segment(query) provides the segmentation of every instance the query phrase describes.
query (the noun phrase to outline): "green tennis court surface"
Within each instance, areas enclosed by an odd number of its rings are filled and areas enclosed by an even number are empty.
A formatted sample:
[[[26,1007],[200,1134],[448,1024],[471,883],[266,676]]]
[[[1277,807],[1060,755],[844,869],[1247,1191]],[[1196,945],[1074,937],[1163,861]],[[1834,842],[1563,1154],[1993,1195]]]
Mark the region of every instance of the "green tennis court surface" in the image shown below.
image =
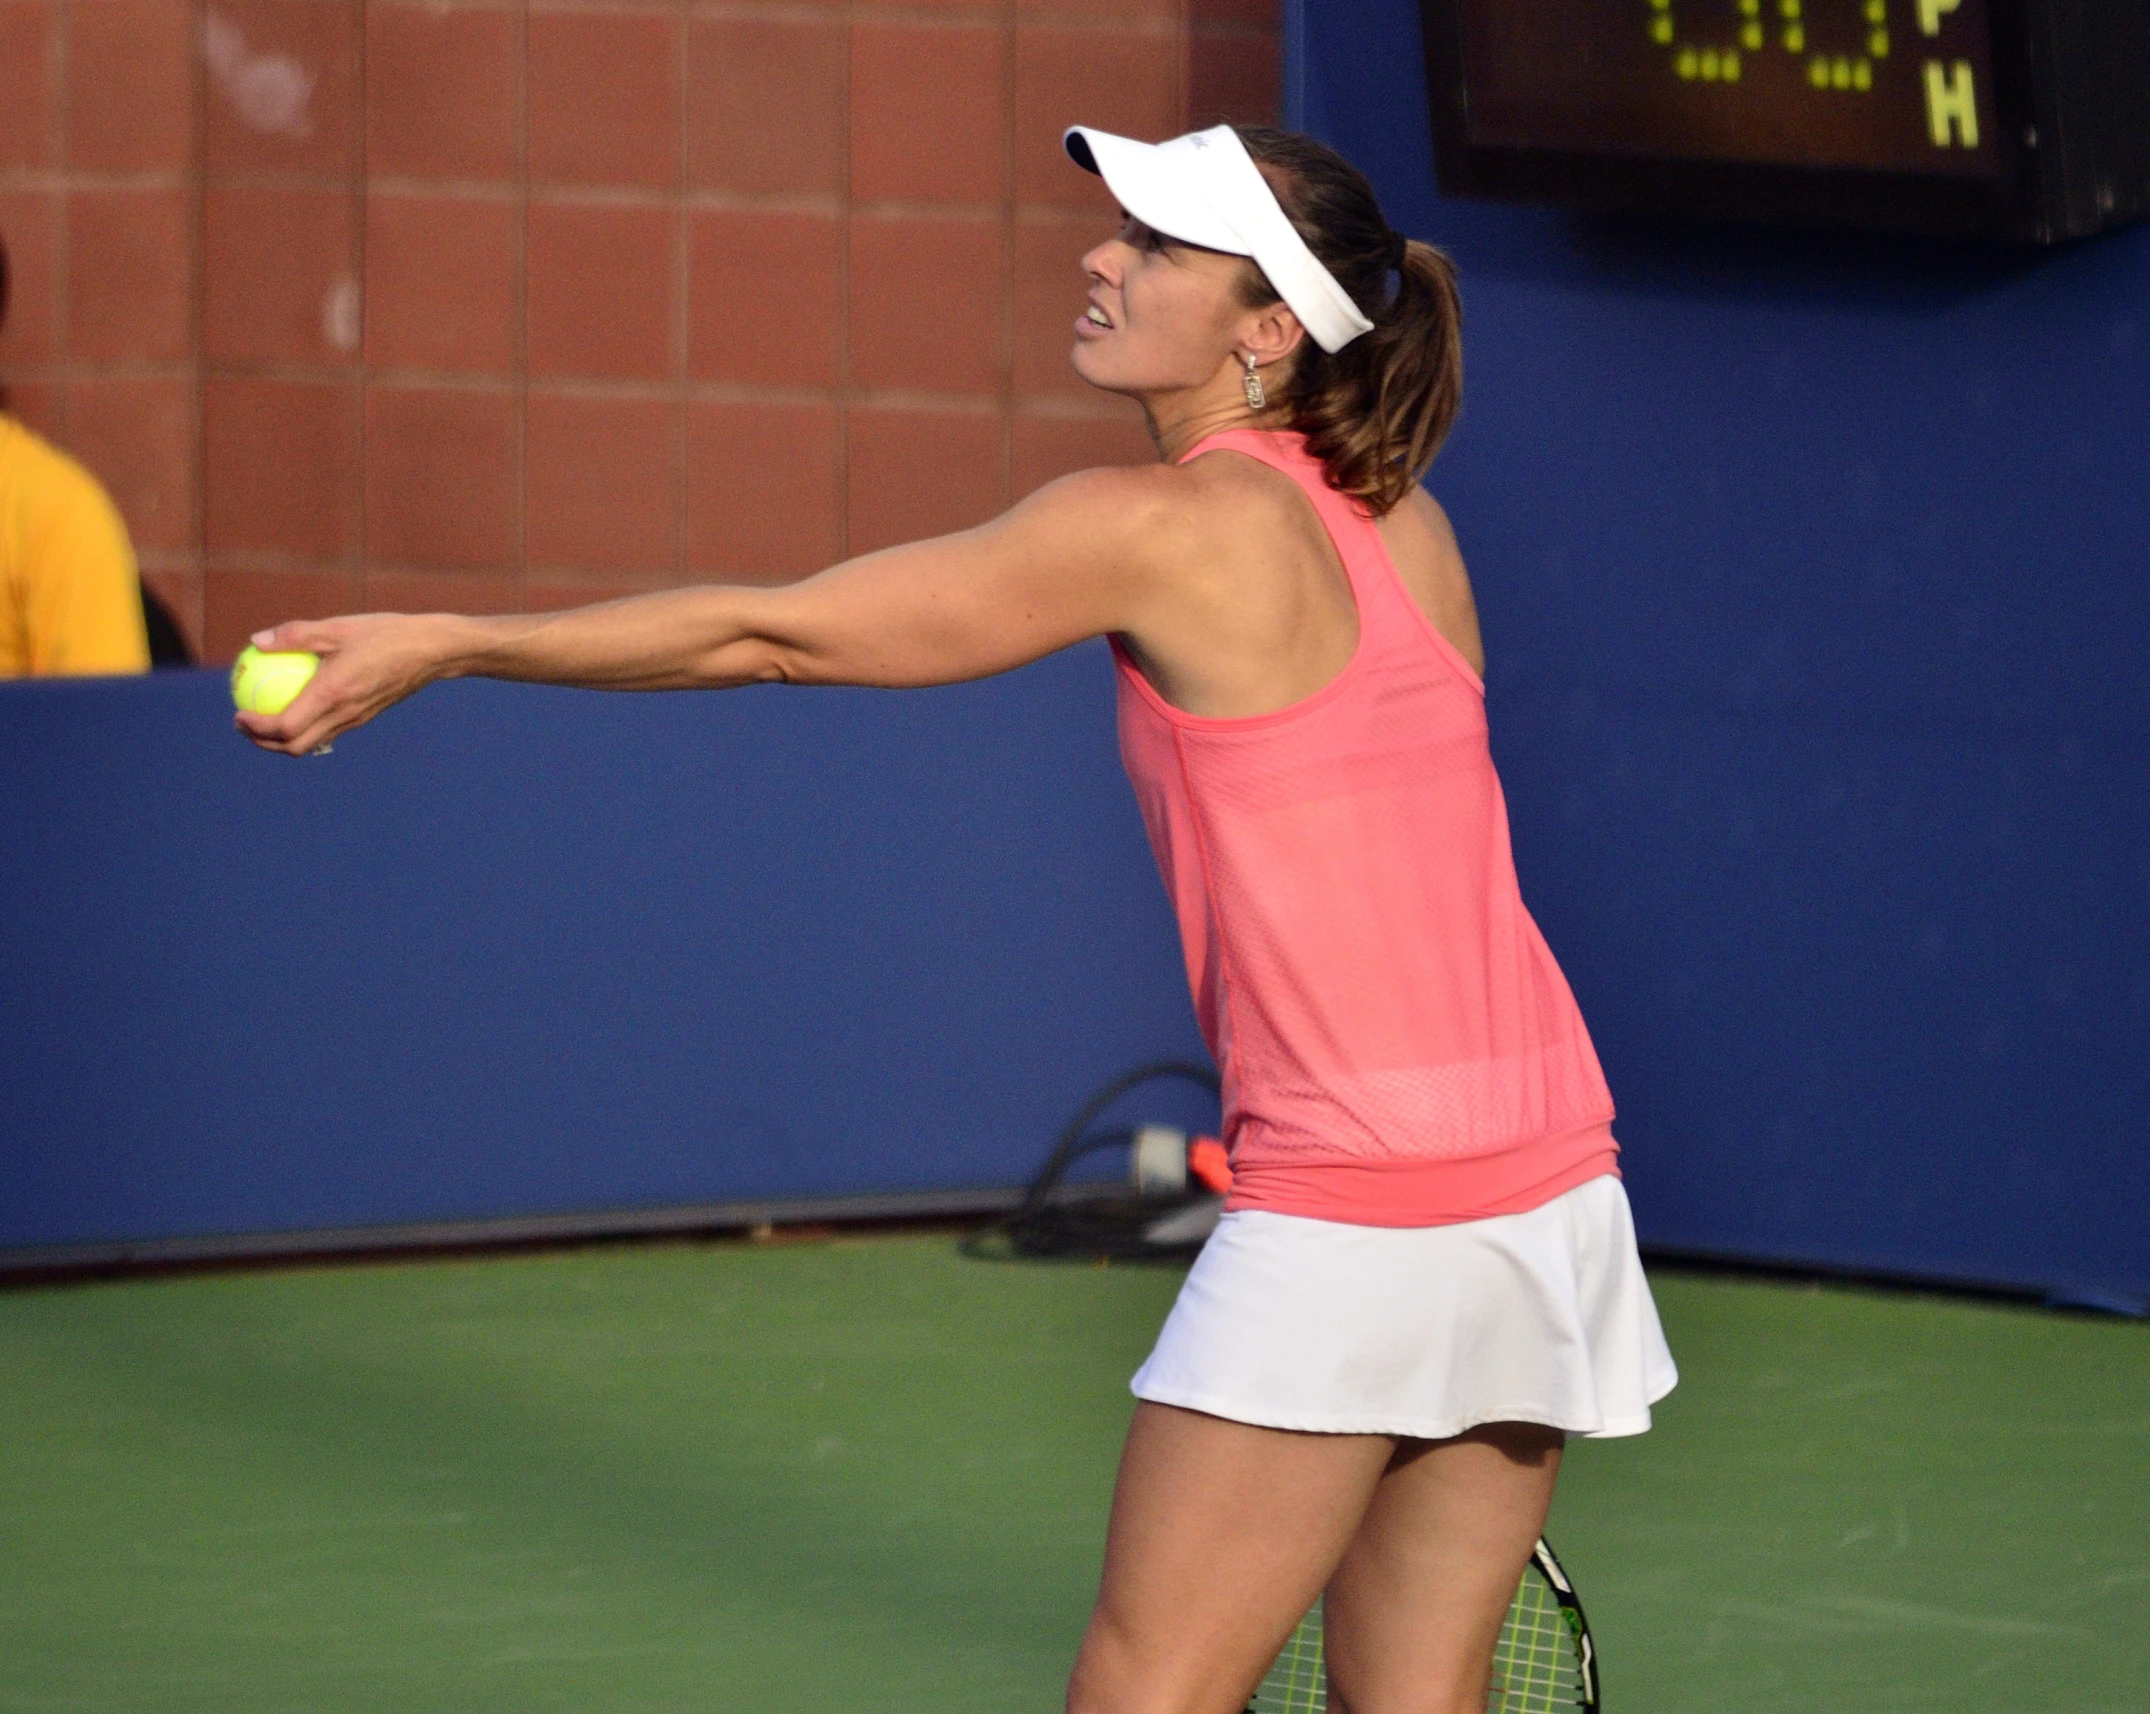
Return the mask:
[[[984,1711],[1052,1710],[1089,1601],[1130,1372],[1178,1283],[1169,1271],[966,1262],[944,1237],[754,1247],[730,1244],[134,1282],[0,1294],[0,1710]],[[2137,1714],[2150,1707],[2150,1667],[2134,1633],[2150,1580],[2150,1328],[1944,1301],[1672,1276],[1656,1282],[1685,1381],[1647,1438],[1575,1448],[1550,1534],[1576,1577],[1601,1644],[1610,1714],[1899,1710]]]

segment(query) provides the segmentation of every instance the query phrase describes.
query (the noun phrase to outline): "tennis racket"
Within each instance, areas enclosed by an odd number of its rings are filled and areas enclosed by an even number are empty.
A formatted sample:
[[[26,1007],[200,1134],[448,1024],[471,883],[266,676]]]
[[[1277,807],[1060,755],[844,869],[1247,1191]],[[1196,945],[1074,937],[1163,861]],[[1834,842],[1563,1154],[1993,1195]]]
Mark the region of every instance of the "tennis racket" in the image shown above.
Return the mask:
[[[1597,1672],[1592,1639],[1574,1589],[1548,1544],[1540,1539],[1511,1604],[1496,1645],[1487,1714],[1598,1714]],[[1248,1706],[1248,1714],[1327,1714],[1321,1605],[1318,1601],[1285,1646]]]

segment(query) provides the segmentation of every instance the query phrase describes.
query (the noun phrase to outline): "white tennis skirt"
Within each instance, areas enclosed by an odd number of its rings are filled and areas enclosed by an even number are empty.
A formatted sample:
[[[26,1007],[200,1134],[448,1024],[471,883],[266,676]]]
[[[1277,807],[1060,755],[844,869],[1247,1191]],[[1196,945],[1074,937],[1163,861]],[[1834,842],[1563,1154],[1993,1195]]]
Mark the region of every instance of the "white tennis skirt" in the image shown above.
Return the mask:
[[[1256,1210],[1227,1213],[1199,1255],[1150,1356],[1130,1383],[1136,1397],[1257,1425],[1293,1430],[1444,1439],[1489,1421],[1529,1421],[1588,1436],[1630,1436],[1650,1427],[1650,1406],[1675,1386],[1677,1374],[1638,1258],[1628,1202],[1620,1180],[1609,1175],[1587,1181],[1531,1211],[1430,1228],[1369,1227]]]

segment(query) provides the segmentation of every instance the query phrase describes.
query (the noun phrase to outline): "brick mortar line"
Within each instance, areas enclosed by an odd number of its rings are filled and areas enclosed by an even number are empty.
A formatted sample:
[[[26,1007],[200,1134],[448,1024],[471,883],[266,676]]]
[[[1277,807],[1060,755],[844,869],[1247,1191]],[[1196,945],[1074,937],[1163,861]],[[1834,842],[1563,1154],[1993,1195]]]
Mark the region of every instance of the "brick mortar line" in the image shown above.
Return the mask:
[[[849,206],[844,195],[745,191],[690,183],[683,191],[657,185],[599,184],[533,179],[526,189],[514,180],[351,174],[296,168],[224,169],[147,175],[97,175],[46,171],[0,172],[0,194],[62,198],[88,192],[120,194],[188,191],[198,183],[214,191],[285,191],[510,203],[526,195],[537,202],[668,206],[679,199],[698,210],[839,215]],[[980,203],[863,199],[855,206],[936,212],[951,209],[1000,210],[1001,200]],[[1017,206],[1044,210],[1077,209],[1079,205],[1023,197]]]
[[[0,191],[18,194],[65,195],[92,192],[119,193],[147,193],[159,191],[186,191],[198,177],[188,168],[130,171],[64,168],[0,168]]]
[[[695,0],[684,8],[688,22],[740,22],[888,26],[974,31],[1002,30],[1168,37],[1188,28],[1203,33],[1257,37],[1277,35],[1277,29],[1216,19],[1190,25],[1182,16],[1100,17],[1085,12],[979,10],[965,14],[895,4],[807,5],[741,3],[737,0]],[[616,10],[605,5],[546,5],[545,11],[582,15],[600,14]],[[647,15],[647,9],[636,8],[628,15]]]
[[[509,613],[553,613],[555,606],[530,606],[531,598],[573,589],[580,600],[612,600],[680,587],[665,571],[641,566],[627,570],[571,566],[532,566],[519,582],[508,566],[431,566],[423,561],[382,561],[367,569],[381,580],[403,575],[436,583],[504,583],[519,595],[521,606],[510,606]],[[325,584],[341,575],[337,561],[233,551],[210,556],[202,569],[220,576],[278,576],[282,579],[313,579]],[[811,572],[789,572],[758,583],[718,566],[687,566],[688,583],[742,583],[763,589],[811,576]],[[149,566],[154,575],[191,572],[191,566]]]
[[[49,159],[59,164],[67,160],[67,48],[70,22],[66,0],[55,0],[51,10],[53,28],[45,48],[46,95],[48,106],[45,140]]]
[[[365,24],[368,0],[339,0],[352,20],[355,40],[349,90],[357,117],[354,140],[354,174],[339,187],[351,204],[352,226],[348,256],[357,290],[359,375],[362,379],[367,324],[372,312],[365,285],[371,240],[368,201],[365,191],[370,155],[366,114],[371,92],[372,67]],[[345,501],[351,512],[352,531],[348,562],[362,587],[369,561],[372,523],[366,477],[372,447],[363,384],[353,387],[348,428],[355,462],[346,480]]]
[[[1189,48],[1190,0],[1174,0],[1174,93],[1176,105],[1174,135],[1184,134],[1189,128],[1191,107],[1191,78],[1192,66]]]
[[[533,592],[571,588],[609,591],[597,599],[676,587],[669,570],[654,565],[623,568],[542,562],[532,563],[521,577],[508,561],[478,565],[383,560],[368,565],[368,578],[409,577],[448,582],[498,580],[525,596]],[[327,583],[348,577],[343,560],[274,549],[220,549],[204,556],[198,569],[207,573],[253,577],[308,578]],[[712,581],[723,568],[690,564],[684,569],[690,582]],[[157,575],[196,571],[195,566],[145,563],[145,569]],[[812,573],[787,573],[774,582],[788,582]]]
[[[348,575],[342,560],[273,549],[220,549],[179,564],[151,563],[156,556],[144,557],[144,569],[158,575],[200,571],[226,575],[340,580]],[[677,587],[666,569],[650,566],[627,569],[536,561],[518,585],[524,593],[565,588],[600,589],[619,595]],[[378,561],[368,566],[368,577],[421,577],[433,580],[497,580],[517,586],[516,571],[506,562],[475,566],[417,561]],[[690,582],[752,581],[722,567],[689,563],[685,573]],[[789,572],[756,585],[762,587],[798,580],[812,572]]]
[[[517,501],[514,532],[514,573],[519,602],[529,571],[529,519],[530,515],[528,342],[530,173],[529,168],[529,8],[527,0],[517,0],[512,27],[515,118],[515,176],[518,211],[516,223],[514,358],[517,384],[513,431]]]
[[[1033,198],[1001,199],[984,203],[871,198],[849,204],[839,197],[772,196],[694,189],[681,192],[654,187],[579,186],[553,183],[533,186],[526,200],[540,207],[611,207],[668,210],[683,204],[689,212],[782,215],[840,220],[851,214],[876,219],[952,219],[981,222],[1013,216],[1020,224],[1110,217],[1101,203],[1059,203]],[[219,175],[208,175],[203,182],[210,191],[276,191],[417,200],[466,201],[513,207],[526,199],[513,184],[496,181],[377,180],[370,184],[328,175]]]
[[[198,51],[205,23],[202,0],[188,6],[189,88],[189,318],[190,346],[187,382],[189,407],[187,433],[190,462],[188,490],[190,548],[198,561],[206,546],[209,501],[206,471],[206,414],[203,354],[206,348],[208,280],[206,229],[206,185],[202,170],[207,148],[207,71],[204,56]],[[197,654],[202,652],[207,616],[206,577],[195,579],[188,617],[193,621],[192,638]]]
[[[673,394],[673,519],[675,576],[686,577],[691,551],[690,505],[692,456],[690,384],[692,367],[693,210],[688,200],[689,121],[692,87],[692,30],[683,27],[674,34],[675,134],[673,187],[676,205],[673,218],[672,390]]]
[[[466,392],[503,397],[523,387],[541,396],[655,402],[682,396],[692,403],[803,405],[864,409],[935,409],[970,415],[1005,407],[1019,414],[1118,418],[1124,408],[1099,395],[1019,388],[969,393],[910,388],[815,388],[709,378],[614,378],[564,375],[460,372],[413,369],[333,369],[301,362],[202,363],[199,372],[204,388],[233,383],[366,391]],[[173,360],[98,367],[35,365],[0,367],[0,382],[31,387],[186,382],[197,369],[190,361]]]
[[[836,258],[836,296],[841,309],[836,330],[836,369],[840,396],[847,397],[852,392],[853,368],[852,326],[854,313],[851,255],[853,219],[854,90],[852,76],[856,48],[852,22],[856,7],[846,5],[840,15],[844,32],[841,99],[839,106],[842,230]],[[834,491],[836,559],[840,563],[852,557],[853,468],[849,410],[839,408],[836,420]],[[683,128],[689,121],[684,108],[681,115]]]
[[[1026,199],[983,202],[946,202],[902,199],[864,199],[849,203],[838,197],[761,196],[748,193],[690,189],[684,192],[655,187],[595,186],[549,183],[533,185],[526,200],[534,207],[611,207],[667,211],[682,205],[690,212],[780,215],[840,220],[848,215],[874,219],[947,219],[982,222],[1013,217],[1023,222],[1087,217],[1105,219],[1102,207]],[[382,180],[364,185],[327,175],[213,175],[205,181],[211,191],[276,191],[416,200],[463,201],[513,207],[526,199],[514,185],[498,181],[456,181]]]
[[[1016,27],[1020,0],[1004,0],[998,15],[1005,25],[1001,58],[1002,78],[1012,97],[1001,104],[1003,195],[997,210],[1000,221],[1000,286],[996,326],[1001,428],[997,476],[1001,509],[1014,504],[1015,464],[1014,409],[1017,329],[1016,325],[1015,284],[1017,223],[1015,219],[1018,143],[1013,92],[1018,80],[1019,57]]]
[[[157,359],[125,359],[106,362],[66,359],[16,364],[0,364],[0,380],[23,385],[63,386],[102,382],[185,381],[194,365],[191,357]]]
[[[65,196],[58,196],[49,212],[48,238],[51,256],[51,329],[53,350],[64,357],[72,357],[73,332],[71,312],[72,260]],[[48,54],[49,97],[51,104],[51,143],[54,161],[65,162],[68,156],[70,110],[68,72],[73,20],[70,0],[57,0],[52,14],[55,26]],[[72,402],[67,388],[63,386],[55,403],[55,427],[63,444],[72,437]]]

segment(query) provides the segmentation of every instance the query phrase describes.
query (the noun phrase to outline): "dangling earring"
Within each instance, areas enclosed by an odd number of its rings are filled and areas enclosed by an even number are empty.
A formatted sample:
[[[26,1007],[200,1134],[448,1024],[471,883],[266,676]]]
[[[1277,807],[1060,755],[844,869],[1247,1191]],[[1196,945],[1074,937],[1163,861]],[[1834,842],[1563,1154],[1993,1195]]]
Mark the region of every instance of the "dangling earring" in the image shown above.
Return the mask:
[[[1249,409],[1260,414],[1266,407],[1266,393],[1253,356],[1249,354],[1241,357],[1246,369],[1244,380],[1245,395]]]

